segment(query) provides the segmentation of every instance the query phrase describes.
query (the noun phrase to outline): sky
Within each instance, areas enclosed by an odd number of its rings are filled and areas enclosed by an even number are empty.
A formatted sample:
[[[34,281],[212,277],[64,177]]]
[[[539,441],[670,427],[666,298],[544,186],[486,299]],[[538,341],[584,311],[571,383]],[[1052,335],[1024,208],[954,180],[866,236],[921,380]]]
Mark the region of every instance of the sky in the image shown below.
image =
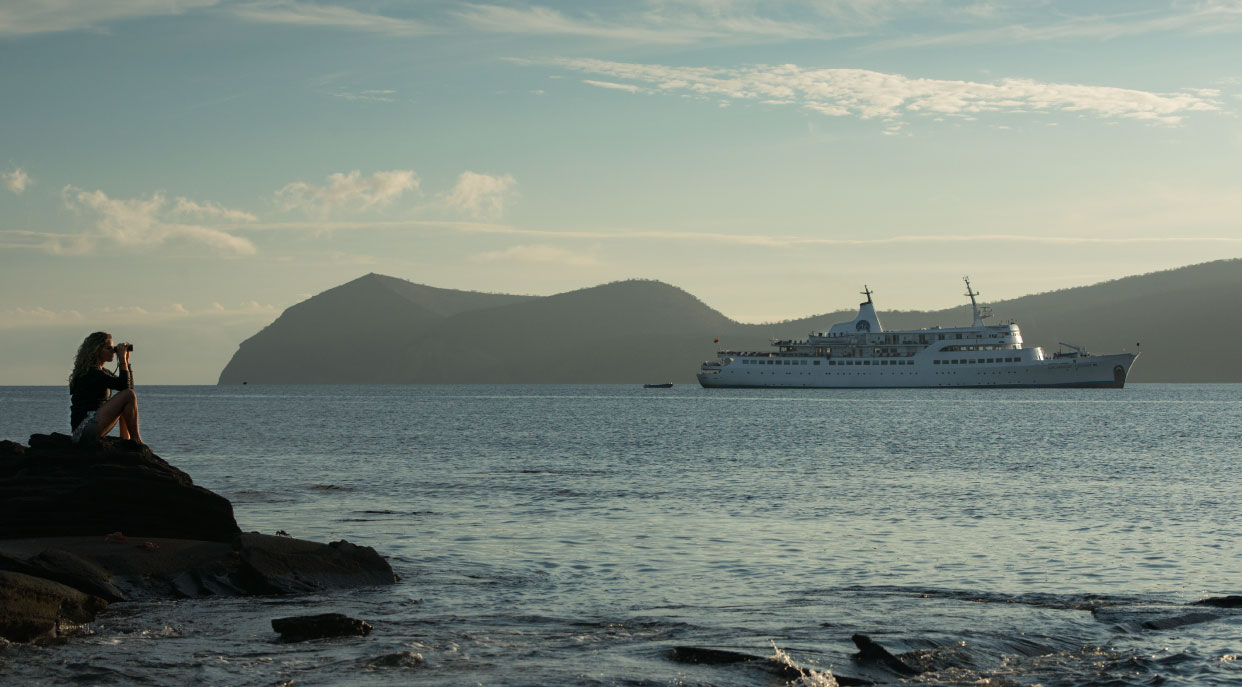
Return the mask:
[[[967,274],[986,302],[1242,255],[1242,1],[1096,2],[897,0],[637,0],[622,3],[242,0],[6,0],[0,8],[0,343],[0,385],[63,384],[81,338],[100,328],[134,344],[135,379],[141,384],[211,384],[241,343],[299,301],[371,272],[444,288],[547,295],[629,278],[657,279],[683,288],[730,317],[747,322],[776,321],[855,307],[866,284],[881,311],[960,306]],[[326,322],[323,337],[349,337]]]

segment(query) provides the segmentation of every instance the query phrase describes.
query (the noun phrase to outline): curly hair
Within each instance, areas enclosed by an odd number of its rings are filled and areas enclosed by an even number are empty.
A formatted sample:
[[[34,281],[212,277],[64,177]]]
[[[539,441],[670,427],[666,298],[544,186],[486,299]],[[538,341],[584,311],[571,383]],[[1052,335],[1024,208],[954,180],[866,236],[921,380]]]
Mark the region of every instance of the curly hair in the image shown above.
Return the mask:
[[[70,385],[81,375],[98,367],[100,355],[104,349],[107,341],[112,337],[110,333],[99,331],[88,335],[81,344],[76,354],[72,370],[69,379]]]

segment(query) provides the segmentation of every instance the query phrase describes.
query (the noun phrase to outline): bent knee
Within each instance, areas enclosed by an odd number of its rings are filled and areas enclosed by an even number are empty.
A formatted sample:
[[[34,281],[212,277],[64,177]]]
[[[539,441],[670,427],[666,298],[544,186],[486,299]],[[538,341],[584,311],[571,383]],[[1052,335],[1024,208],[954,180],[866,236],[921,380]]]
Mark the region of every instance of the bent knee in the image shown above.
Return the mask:
[[[136,400],[136,392],[132,389],[125,389],[115,394],[114,398],[120,399],[126,403]]]

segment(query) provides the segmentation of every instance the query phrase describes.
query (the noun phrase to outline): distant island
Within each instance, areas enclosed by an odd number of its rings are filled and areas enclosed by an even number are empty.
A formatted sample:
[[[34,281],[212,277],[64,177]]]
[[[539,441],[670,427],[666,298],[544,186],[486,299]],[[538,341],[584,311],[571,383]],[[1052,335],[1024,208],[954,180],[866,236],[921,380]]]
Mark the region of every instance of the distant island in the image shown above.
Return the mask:
[[[437,288],[370,273],[292,306],[260,332],[243,342],[219,376],[219,384],[643,383],[654,380],[693,384],[698,366],[719,348],[764,349],[772,338],[797,338],[854,316],[853,309],[771,324],[746,324],[732,320],[682,289],[657,281],[631,279],[544,297],[481,293]],[[1224,260],[991,303],[996,322],[1017,320],[1027,343],[1052,351],[1063,340],[1100,352],[1143,351],[1130,376],[1130,382],[1242,382],[1242,361],[1236,353],[1242,329],[1242,259]],[[879,311],[886,328],[918,328],[969,321],[968,305],[937,311]]]

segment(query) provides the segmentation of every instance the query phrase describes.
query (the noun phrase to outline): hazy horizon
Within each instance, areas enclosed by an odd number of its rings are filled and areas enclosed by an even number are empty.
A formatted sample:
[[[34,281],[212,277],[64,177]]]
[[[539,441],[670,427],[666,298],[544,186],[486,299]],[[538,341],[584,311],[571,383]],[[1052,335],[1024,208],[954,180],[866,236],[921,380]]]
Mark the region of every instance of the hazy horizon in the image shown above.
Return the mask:
[[[666,0],[617,5],[558,2],[407,3],[282,0],[128,0],[72,6],[50,0],[10,0],[0,15],[5,123],[0,132],[0,321],[0,384],[60,384],[82,337],[99,328],[132,342],[138,384],[212,383],[237,346],[294,304],[370,271],[448,289],[546,296],[633,277],[677,285],[738,322],[774,322],[855,307],[865,283],[883,310],[938,310],[963,304],[963,274],[992,302],[1242,255],[1242,60],[1238,56],[1242,3],[1231,0],[1146,6],[1125,2],[777,2]]]

